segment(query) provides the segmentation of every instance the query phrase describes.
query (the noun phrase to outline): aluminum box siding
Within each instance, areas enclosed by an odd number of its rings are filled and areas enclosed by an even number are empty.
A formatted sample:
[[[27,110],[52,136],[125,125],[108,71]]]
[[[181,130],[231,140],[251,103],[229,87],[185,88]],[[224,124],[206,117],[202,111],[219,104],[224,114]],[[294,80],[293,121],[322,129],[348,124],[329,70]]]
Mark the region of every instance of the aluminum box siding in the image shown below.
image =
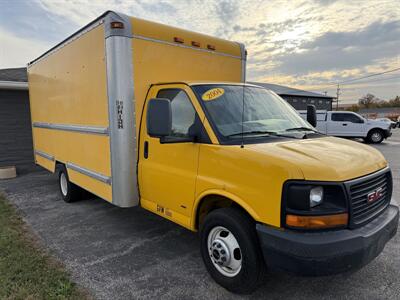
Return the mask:
[[[71,181],[99,196],[119,206],[126,207],[136,205],[138,201],[136,173],[137,145],[136,137],[146,93],[151,84],[161,82],[201,80],[242,82],[244,75],[244,47],[240,44],[164,25],[133,18],[112,12],[107,12],[29,64],[29,82],[31,93],[33,132],[35,149],[46,155],[36,155],[37,163],[54,172],[55,162],[59,161],[69,166],[74,165],[82,169],[68,168]],[[174,35],[183,35],[188,40],[200,41],[203,46],[196,48],[191,45],[175,45],[169,41]],[[112,29],[109,24],[115,21],[124,23],[124,29]],[[106,182],[101,182],[87,175],[96,173],[101,178],[107,178]],[[85,127],[96,128],[89,133],[76,129]],[[123,128],[115,125],[122,119],[125,123]],[[207,45],[213,45],[217,50],[204,49]],[[106,129],[99,135],[98,128]],[[47,160],[48,156],[54,157],[54,160]],[[83,169],[89,172],[78,172]]]
[[[136,132],[138,133],[140,118],[146,94],[151,84],[162,82],[210,81],[222,82],[226,81],[233,82],[241,82],[242,76],[242,62],[240,57],[237,58],[204,52],[148,40],[133,38],[132,40],[134,75],[135,81],[134,86],[135,90],[136,120]],[[239,45],[235,45],[239,50]]]
[[[39,60],[28,66],[28,72],[32,120],[32,124],[72,125],[76,127],[108,128],[108,105],[105,54],[105,36],[104,25],[100,23],[97,26],[60,46]],[[65,130],[54,128],[46,128],[33,126],[34,149],[54,156],[56,160],[66,164],[71,163],[97,173],[103,176],[111,177],[110,146],[108,133],[91,133]],[[75,170],[68,169],[71,181],[108,201],[112,201],[111,185],[92,178]],[[54,163],[36,155],[37,163],[54,172]]]

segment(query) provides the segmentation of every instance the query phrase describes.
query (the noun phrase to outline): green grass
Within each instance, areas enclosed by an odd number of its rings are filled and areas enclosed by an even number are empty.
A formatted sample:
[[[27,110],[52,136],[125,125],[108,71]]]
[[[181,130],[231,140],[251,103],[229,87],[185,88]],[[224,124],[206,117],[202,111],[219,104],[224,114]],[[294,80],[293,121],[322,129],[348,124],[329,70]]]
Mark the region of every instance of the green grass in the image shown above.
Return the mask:
[[[0,299],[86,299],[89,297],[79,289],[69,278],[68,274],[64,271],[61,265],[57,263],[40,249],[35,242],[33,236],[26,228],[23,221],[18,215],[13,207],[0,195]]]

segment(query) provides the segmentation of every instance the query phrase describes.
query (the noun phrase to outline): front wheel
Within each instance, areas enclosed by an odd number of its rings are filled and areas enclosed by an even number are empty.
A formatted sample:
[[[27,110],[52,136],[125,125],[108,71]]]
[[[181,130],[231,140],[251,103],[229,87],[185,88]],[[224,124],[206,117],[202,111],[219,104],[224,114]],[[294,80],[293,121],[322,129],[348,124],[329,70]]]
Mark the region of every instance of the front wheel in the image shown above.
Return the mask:
[[[380,143],[384,140],[384,136],[382,130],[378,129],[373,129],[368,133],[367,138],[367,142],[375,144],[379,144]]]
[[[265,267],[258,240],[255,228],[255,223],[246,215],[240,211],[234,208],[221,208],[211,212],[205,219],[200,232],[201,238],[201,252],[204,263],[208,271],[216,282],[228,290],[235,293],[246,294],[250,293],[255,290],[261,281],[263,273]]]

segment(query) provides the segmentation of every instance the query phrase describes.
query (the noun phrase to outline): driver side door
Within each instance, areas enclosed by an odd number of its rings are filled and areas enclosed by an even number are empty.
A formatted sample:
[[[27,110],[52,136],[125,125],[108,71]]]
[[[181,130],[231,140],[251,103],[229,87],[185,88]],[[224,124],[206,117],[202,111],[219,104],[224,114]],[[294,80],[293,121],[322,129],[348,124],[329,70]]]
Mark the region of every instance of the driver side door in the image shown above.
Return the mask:
[[[194,200],[195,186],[198,168],[198,160],[200,144],[192,141],[181,141],[195,133],[196,122],[200,121],[194,106],[187,86],[178,84],[155,86],[150,91],[143,114],[141,130],[139,169],[139,181],[141,201],[142,206],[182,225],[188,227],[190,223],[190,219]],[[146,123],[147,113],[147,106],[149,98],[165,98],[171,100],[172,118],[172,130],[171,135],[163,139],[148,136]]]
[[[348,112],[346,116],[346,120],[347,120],[349,125],[348,126],[349,133],[350,133],[352,137],[361,137],[365,136],[365,131],[364,129],[365,125],[364,121],[361,117],[356,114]]]
[[[330,135],[348,137],[359,137],[363,136],[364,128],[364,121],[360,117],[355,114],[347,112],[332,112],[331,117],[331,122],[328,122],[328,134]]]

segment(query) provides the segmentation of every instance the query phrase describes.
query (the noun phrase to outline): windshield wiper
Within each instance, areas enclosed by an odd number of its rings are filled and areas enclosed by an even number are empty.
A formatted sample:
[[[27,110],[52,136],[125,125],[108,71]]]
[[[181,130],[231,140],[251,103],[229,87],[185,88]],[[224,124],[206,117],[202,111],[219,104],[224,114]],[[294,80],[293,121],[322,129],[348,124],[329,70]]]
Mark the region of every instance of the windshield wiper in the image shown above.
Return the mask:
[[[227,135],[227,137],[231,137],[245,135],[257,134],[272,135],[277,135],[277,132],[271,131],[267,131],[255,130],[253,131],[249,131],[233,133],[234,134]]]
[[[284,137],[289,138],[293,138],[295,139],[296,137],[280,134],[278,132],[272,131],[267,131],[253,130],[255,131],[250,131],[240,132],[228,135],[227,136],[228,138],[237,136],[252,135],[250,134],[259,135],[257,134],[268,136]]]
[[[307,127],[296,127],[292,128],[289,128],[284,131],[312,131],[318,133],[316,132],[319,132],[314,129]]]

